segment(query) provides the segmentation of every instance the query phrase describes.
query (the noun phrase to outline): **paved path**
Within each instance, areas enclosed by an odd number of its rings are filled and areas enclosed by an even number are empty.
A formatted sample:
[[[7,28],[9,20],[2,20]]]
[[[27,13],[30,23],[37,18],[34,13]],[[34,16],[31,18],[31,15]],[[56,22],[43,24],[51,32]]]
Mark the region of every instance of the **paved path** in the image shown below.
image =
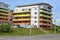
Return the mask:
[[[0,37],[0,40],[60,40],[60,34],[55,34],[57,35],[53,34],[55,35],[51,34],[53,35],[48,35],[36,36],[22,36],[24,37],[16,36],[6,36]]]

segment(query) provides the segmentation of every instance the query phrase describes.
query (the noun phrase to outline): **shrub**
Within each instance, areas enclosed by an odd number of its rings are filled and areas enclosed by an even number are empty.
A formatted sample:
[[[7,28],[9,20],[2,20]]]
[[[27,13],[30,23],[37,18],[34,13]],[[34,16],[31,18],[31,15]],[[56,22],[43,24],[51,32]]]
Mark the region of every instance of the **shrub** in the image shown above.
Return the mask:
[[[11,27],[10,29],[11,25],[8,23],[4,24],[1,24],[0,27],[0,32],[10,32],[11,31]]]

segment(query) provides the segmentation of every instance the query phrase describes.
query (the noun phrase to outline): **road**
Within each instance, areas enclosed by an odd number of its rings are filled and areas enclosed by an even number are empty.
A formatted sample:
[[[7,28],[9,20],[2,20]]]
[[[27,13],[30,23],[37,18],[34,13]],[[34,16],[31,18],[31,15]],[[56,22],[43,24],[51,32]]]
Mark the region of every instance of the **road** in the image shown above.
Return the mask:
[[[44,35],[32,36],[3,36],[1,37],[0,35],[0,40],[60,40],[60,34],[52,34],[50,35]]]

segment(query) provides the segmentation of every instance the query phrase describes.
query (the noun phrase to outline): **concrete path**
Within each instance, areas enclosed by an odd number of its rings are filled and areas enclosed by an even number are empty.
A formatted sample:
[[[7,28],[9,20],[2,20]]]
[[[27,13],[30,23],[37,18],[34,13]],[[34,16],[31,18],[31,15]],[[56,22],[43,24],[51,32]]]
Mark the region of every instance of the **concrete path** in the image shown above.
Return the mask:
[[[0,37],[0,40],[60,40],[60,34],[55,34],[57,35],[53,34],[50,34],[52,35],[44,35],[32,36],[4,36]]]

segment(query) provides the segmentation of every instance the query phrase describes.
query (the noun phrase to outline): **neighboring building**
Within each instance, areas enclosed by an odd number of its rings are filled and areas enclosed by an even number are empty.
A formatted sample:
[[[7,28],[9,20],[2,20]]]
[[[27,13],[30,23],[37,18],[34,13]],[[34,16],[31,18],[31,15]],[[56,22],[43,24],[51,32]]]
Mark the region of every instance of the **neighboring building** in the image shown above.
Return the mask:
[[[0,2],[0,25],[1,23],[5,23],[9,22],[9,8],[8,7],[10,6],[2,2]]]
[[[34,28],[32,27],[43,28],[51,28],[52,24],[52,19],[51,21],[52,17],[52,12],[51,14],[52,9],[51,11],[52,6],[50,4],[46,3],[38,3],[36,4],[31,4],[27,5],[17,6],[16,7],[13,12],[13,18],[14,16],[13,23],[13,24],[17,26],[20,25],[20,27],[25,27],[25,25],[28,29],[29,25],[33,25],[30,27]]]
[[[10,10],[9,14],[9,18],[11,22],[13,18],[13,10]]]
[[[13,10],[10,10],[9,15],[9,23],[13,24]]]

